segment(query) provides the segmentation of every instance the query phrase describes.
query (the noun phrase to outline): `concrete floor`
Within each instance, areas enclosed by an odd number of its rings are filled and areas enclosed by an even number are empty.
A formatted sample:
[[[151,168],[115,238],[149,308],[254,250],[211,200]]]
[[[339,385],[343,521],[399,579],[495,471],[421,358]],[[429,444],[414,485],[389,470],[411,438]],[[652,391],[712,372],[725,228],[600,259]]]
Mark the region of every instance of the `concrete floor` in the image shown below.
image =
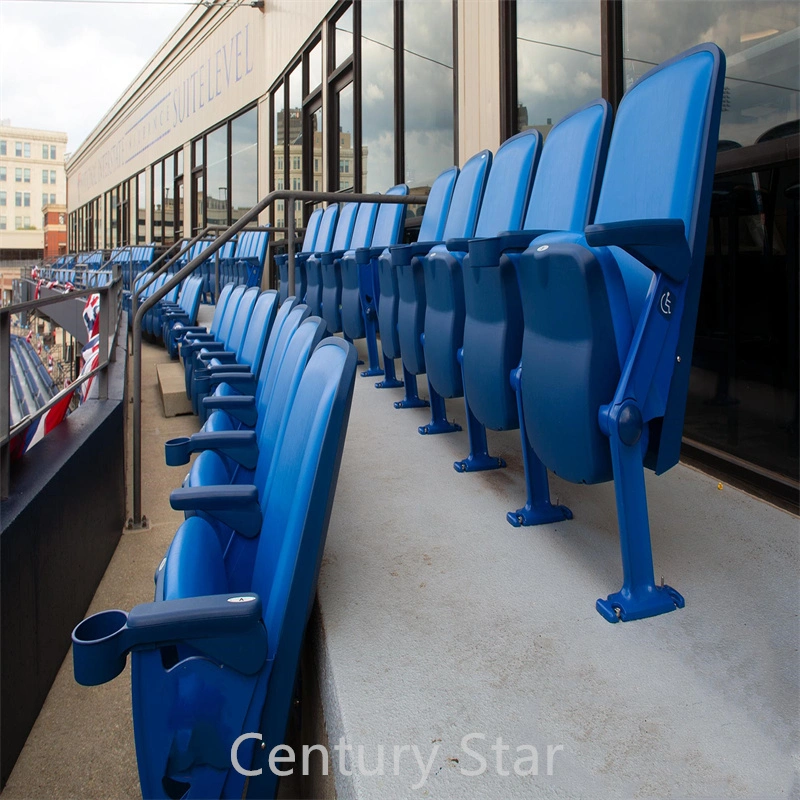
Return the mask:
[[[505,522],[505,513],[525,501],[517,433],[490,434],[491,449],[510,463],[506,471],[457,475],[451,462],[466,454],[466,433],[421,438],[416,432],[427,412],[394,410],[400,390],[375,391],[372,379],[359,378],[320,581],[319,606],[310,640],[319,666],[323,709],[331,748],[343,735],[363,758],[344,762],[350,777],[338,771],[339,751],[330,751],[338,798],[685,797],[798,798],[798,519],[683,465],[648,481],[656,572],[685,595],[687,608],[652,620],[610,626],[594,610],[594,600],[620,588],[619,548],[612,486],[584,487],[552,480],[553,499],[571,506],[575,520],[533,529],[514,529]],[[2,798],[130,798],[139,796],[131,727],[129,671],[106,686],[84,689],[73,682],[70,656],[66,659]],[[166,359],[161,348],[145,348],[144,510],[151,522],[150,531],[125,533],[89,612],[151,600],[152,575],[182,517],[168,508],[167,495],[185,473],[163,466],[163,440],[197,429],[195,417],[163,418],[155,388],[155,364]],[[487,760],[483,775],[467,776],[481,765],[461,744],[472,733],[467,746]],[[515,776],[513,768],[530,771],[533,746],[538,754],[538,775]],[[450,416],[463,423],[463,404],[450,400]],[[501,775],[494,746],[498,737],[511,749],[502,752]],[[377,769],[379,745],[383,747],[383,774],[358,774]],[[416,755],[430,768],[424,780]]]

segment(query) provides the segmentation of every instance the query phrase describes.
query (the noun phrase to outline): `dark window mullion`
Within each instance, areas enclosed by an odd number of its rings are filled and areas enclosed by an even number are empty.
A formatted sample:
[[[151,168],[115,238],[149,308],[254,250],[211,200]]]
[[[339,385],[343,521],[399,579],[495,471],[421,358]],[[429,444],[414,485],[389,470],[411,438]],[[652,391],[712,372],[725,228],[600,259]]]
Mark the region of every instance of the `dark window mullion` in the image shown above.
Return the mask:
[[[361,91],[362,84],[361,67],[361,2],[357,0],[353,4],[353,60],[355,67],[353,74],[353,154],[354,191],[359,192],[363,191],[362,178],[362,114]]]
[[[625,90],[623,59],[623,16],[622,0],[601,0],[601,87],[602,95],[612,106],[616,112]]]
[[[509,0],[499,4],[500,17],[499,21],[500,29],[500,141],[505,141],[517,132],[517,19],[516,0]]]
[[[405,159],[404,136],[405,129],[404,74],[404,17],[402,0],[395,0],[394,5],[394,69],[395,77],[394,84],[395,94],[394,98],[395,110],[394,128],[395,146],[395,185],[404,182],[405,170]]]

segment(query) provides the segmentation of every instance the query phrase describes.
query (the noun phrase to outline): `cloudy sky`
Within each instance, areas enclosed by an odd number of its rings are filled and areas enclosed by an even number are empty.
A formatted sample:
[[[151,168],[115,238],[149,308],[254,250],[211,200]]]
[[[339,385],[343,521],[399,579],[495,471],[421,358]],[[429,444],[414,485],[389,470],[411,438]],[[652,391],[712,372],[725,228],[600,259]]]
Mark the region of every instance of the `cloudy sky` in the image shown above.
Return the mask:
[[[187,4],[174,4],[175,0],[141,2],[110,0],[99,2],[71,2],[67,0],[0,0],[0,116],[15,126],[65,131],[68,135],[68,151],[74,152],[191,7]]]

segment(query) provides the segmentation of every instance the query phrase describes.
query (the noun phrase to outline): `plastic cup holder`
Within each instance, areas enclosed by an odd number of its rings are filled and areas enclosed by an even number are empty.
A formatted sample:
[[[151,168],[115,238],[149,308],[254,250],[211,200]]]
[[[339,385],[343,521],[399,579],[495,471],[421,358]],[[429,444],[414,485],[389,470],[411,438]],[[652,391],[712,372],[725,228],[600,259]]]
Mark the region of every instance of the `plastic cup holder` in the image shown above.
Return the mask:
[[[90,616],[77,625],[72,634],[73,650],[73,667],[76,681],[83,685],[99,685],[112,679],[121,673],[125,666],[127,652],[125,644],[128,614],[120,610],[106,610]]]
[[[175,437],[165,442],[165,458],[167,466],[178,466],[188,463],[190,455],[190,437]]]

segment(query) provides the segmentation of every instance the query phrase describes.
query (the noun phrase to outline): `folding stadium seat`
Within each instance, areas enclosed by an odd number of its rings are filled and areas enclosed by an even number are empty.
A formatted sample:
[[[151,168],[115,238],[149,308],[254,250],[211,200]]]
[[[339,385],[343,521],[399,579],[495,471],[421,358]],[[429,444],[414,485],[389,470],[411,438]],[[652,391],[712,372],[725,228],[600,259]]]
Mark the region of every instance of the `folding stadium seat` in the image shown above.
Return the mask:
[[[75,680],[87,686],[108,682],[121,672],[131,651],[134,730],[142,793],[146,797],[243,797],[245,778],[231,765],[231,744],[240,733],[259,731],[265,749],[249,747],[249,739],[238,749],[240,763],[256,770],[263,764],[262,775],[249,777],[248,794],[255,797],[275,796],[277,778],[265,764],[271,749],[284,740],[302,643],[315,592],[336,485],[354,385],[357,353],[351,344],[330,337],[317,346],[303,374],[263,494],[262,527],[246,582],[228,582],[218,537],[206,520],[191,518],[180,527],[157,574],[157,601],[137,606],[128,614],[117,610],[100,612],[84,620],[73,630]]]
[[[378,209],[378,205],[374,203],[362,203],[358,209],[352,234],[349,249],[345,251],[334,250],[320,255],[322,282],[322,317],[326,322],[330,333],[342,332],[341,300],[342,292],[342,278],[340,264],[340,259],[346,256],[354,256],[354,250],[367,245],[371,240]]]
[[[259,291],[255,286],[249,289],[245,289],[238,304],[227,335],[218,342],[205,341],[193,353],[190,359],[186,359],[187,349],[186,344],[181,348],[187,380],[187,397],[193,398],[195,391],[195,382],[197,374],[203,374],[206,364],[214,354],[228,352],[239,355],[244,344],[250,319],[259,295]],[[221,330],[221,336],[225,333]]]
[[[239,306],[246,289],[242,286],[235,286],[231,292],[220,322],[216,335],[200,332],[185,335],[180,347],[180,356],[184,365],[187,397],[191,397],[192,372],[196,353],[200,351],[204,346],[209,345],[216,349],[225,349],[230,338],[232,328],[235,322]]]
[[[369,366],[361,375],[365,377],[383,374],[378,357],[376,332],[379,294],[377,259],[389,245],[398,243],[403,228],[406,206],[399,204],[380,204],[369,244],[347,252],[339,261],[342,288],[341,303],[342,329],[345,336],[350,341],[366,337],[368,349]],[[388,190],[387,195],[408,195],[408,185],[402,184]]]
[[[198,354],[198,364],[195,369],[192,390],[192,403],[194,412],[204,419],[205,415],[202,399],[212,391],[211,378],[218,372],[245,372],[258,373],[277,310],[278,293],[274,290],[267,290],[259,295],[246,326],[244,337],[238,350],[214,351],[206,354],[201,350]],[[238,314],[242,315],[241,304]],[[199,369],[202,363],[205,369]]]
[[[215,308],[215,312],[209,329],[195,325],[187,325],[179,319],[171,328],[165,342],[166,346],[171,358],[178,358],[179,349],[183,342],[184,337],[188,335],[197,336],[208,335],[213,341],[218,336],[220,326],[223,321],[228,301],[234,289],[233,284],[228,284],[221,289],[219,298]]]
[[[489,456],[485,429],[506,430],[519,428],[517,399],[509,377],[519,364],[523,332],[522,313],[516,271],[520,253],[527,248],[535,237],[550,231],[572,231],[579,234],[592,219],[603,172],[611,128],[611,108],[604,100],[597,100],[570,114],[552,128],[543,147],[521,232],[507,232],[497,237],[471,240],[462,266],[465,306],[463,349],[460,354],[470,449],[469,457],[454,463],[455,470],[463,472],[505,467],[503,459]],[[563,519],[567,511],[560,507],[553,510],[554,519]]]
[[[425,356],[422,344],[426,309],[425,284],[423,274],[424,257],[430,252],[446,249],[443,242],[429,241],[420,241],[416,243],[393,246],[389,249],[398,284],[397,334],[403,366],[405,393],[404,399],[394,404],[396,408],[409,408],[427,406],[427,402],[418,398],[416,376],[426,372]],[[487,149],[471,157],[458,174],[452,196],[442,239],[469,237],[473,235],[493,156]],[[444,415],[443,400],[430,392],[433,402],[443,407],[437,409],[439,416]]]
[[[623,589],[597,601],[597,610],[609,621],[637,619],[671,611],[684,605],[683,597],[668,585],[655,586],[644,480],[644,466],[660,474],[678,462],[709,216],[725,67],[724,56],[716,45],[705,43],[649,71],[625,94],[617,113],[593,225],[587,226],[584,236],[553,234],[539,237],[521,257],[518,271],[525,329],[521,362],[520,393],[527,443],[536,461],[527,467],[541,474],[531,505],[547,501],[546,466],[565,480],[586,484],[614,480],[623,564]]]
[[[330,247],[316,252],[305,259],[306,279],[306,290],[305,301],[313,315],[322,316],[323,288],[322,265],[322,252],[343,253],[349,248],[358,211],[358,203],[347,203],[342,208],[338,216],[334,237]]]
[[[172,307],[162,303],[160,312],[162,325],[159,333],[163,342],[167,343],[170,331],[180,322],[182,326],[192,326],[196,324],[203,282],[202,275],[191,275],[184,282],[178,303]]]
[[[401,357],[398,326],[399,292],[396,269],[392,261],[391,251],[396,248],[406,248],[406,245],[393,245],[382,252],[378,259],[378,272],[380,295],[378,306],[378,319],[382,347],[385,379],[375,384],[376,388],[396,388],[405,385],[396,378],[394,360]],[[441,239],[446,221],[455,184],[459,171],[457,167],[452,167],[439,175],[431,187],[418,233],[418,251],[427,244],[428,250]],[[413,386],[413,395],[416,396],[416,381],[411,377],[410,382]],[[407,386],[406,398],[409,398]]]
[[[302,301],[305,295],[305,273],[304,264],[299,263],[305,260],[300,256],[314,252],[318,231],[322,220],[323,210],[319,208],[312,212],[308,220],[300,252],[295,253],[295,295]],[[283,253],[275,256],[275,262],[278,268],[279,276],[279,287],[281,302],[289,295],[288,253]],[[296,290],[302,287],[302,294]],[[336,209],[335,204],[329,207]]]
[[[226,267],[234,283],[250,287],[260,287],[269,236],[269,232],[244,229],[238,234],[233,255],[225,259]],[[209,286],[209,290],[213,297],[213,286]]]
[[[280,334],[281,344],[276,350],[268,381],[258,401],[259,417],[253,429],[223,429],[222,425],[234,422],[233,418],[217,420],[215,431],[204,431],[193,435],[184,446],[180,439],[167,443],[167,448],[180,449],[181,459],[188,460],[188,451],[202,449],[181,488],[171,492],[170,501],[173,509],[185,511],[186,516],[199,515],[208,520],[217,532],[226,555],[226,568],[232,576],[237,566],[247,561],[246,552],[250,546],[246,540],[231,539],[234,530],[244,536],[256,535],[260,525],[259,495],[254,502],[247,500],[242,504],[240,489],[226,489],[243,485],[265,486],[273,456],[278,446],[302,373],[313,350],[326,334],[325,324],[319,317],[308,317],[307,306],[300,304],[291,311]]]

